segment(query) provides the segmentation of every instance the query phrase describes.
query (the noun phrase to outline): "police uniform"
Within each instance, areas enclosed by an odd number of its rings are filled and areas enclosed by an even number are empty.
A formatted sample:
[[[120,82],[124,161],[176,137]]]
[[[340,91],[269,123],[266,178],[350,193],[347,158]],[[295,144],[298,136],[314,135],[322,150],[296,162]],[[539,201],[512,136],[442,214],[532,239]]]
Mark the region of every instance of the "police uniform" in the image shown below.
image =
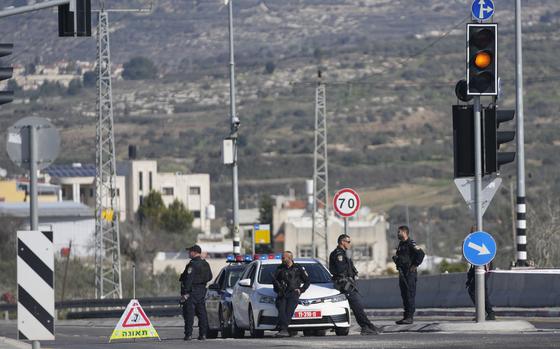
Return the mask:
[[[488,281],[489,275],[488,271],[492,268],[491,264],[486,264],[488,265],[484,265],[485,275],[485,304],[486,320],[495,320],[495,314],[491,303],[489,297],[488,285],[489,283]],[[467,274],[467,280],[466,285],[468,293],[474,305],[476,305],[476,299],[475,295],[476,291],[475,275],[475,271],[476,267],[472,264]]]
[[[423,260],[424,256],[424,252],[416,245],[415,241],[409,238],[408,240],[400,241],[396,251],[396,256],[393,257],[399,273],[399,285],[403,302],[404,312],[403,320],[398,321],[397,323],[412,323],[414,312],[415,314],[415,300],[417,276],[417,268]]]
[[[306,272],[304,267],[294,262],[289,268],[286,264],[282,264],[276,269],[273,282],[274,290],[277,293],[276,306],[278,310],[278,325],[281,331],[287,331],[291,319],[297,306],[300,295],[306,291],[310,284],[308,273]],[[300,290],[299,294],[296,290]]]
[[[329,270],[332,274],[332,278],[335,288],[346,295],[357,322],[362,329],[362,334],[373,334],[378,332],[376,327],[371,323],[364,311],[363,305],[362,305],[359,293],[355,285],[355,277],[359,274],[354,266],[352,259],[348,257],[345,250],[339,246],[335,250],[331,252],[329,259]]]
[[[199,256],[191,259],[180,276],[181,288],[181,296],[189,296],[183,303],[184,331],[185,339],[191,339],[193,329],[194,315],[197,315],[199,326],[199,339],[205,338],[208,327],[208,322],[205,304],[205,298],[207,290],[206,285],[213,277],[209,264]]]

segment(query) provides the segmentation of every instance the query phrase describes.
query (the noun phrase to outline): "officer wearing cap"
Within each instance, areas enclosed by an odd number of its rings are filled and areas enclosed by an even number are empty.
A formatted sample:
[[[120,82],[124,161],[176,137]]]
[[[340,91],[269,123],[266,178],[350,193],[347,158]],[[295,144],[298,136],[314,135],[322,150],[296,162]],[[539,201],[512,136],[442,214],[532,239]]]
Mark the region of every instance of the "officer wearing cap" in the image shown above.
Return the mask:
[[[274,336],[279,337],[285,337],[290,336],[288,329],[290,321],[297,306],[300,295],[306,291],[310,284],[309,277],[304,267],[298,264],[293,262],[293,254],[289,251],[285,251],[282,256],[282,262],[275,271],[273,283],[274,290],[277,294],[276,305],[278,312],[278,320],[279,332]]]
[[[403,319],[396,321],[396,324],[412,324],[415,310],[415,300],[417,276],[417,267],[422,263],[425,253],[416,245],[415,241],[409,238],[409,230],[408,226],[404,225],[398,228],[398,235],[399,244],[396,251],[396,255],[392,257],[399,272],[399,285],[403,302],[404,312]]]
[[[365,313],[360,299],[360,295],[355,284],[355,279],[358,274],[358,272],[354,266],[351,258],[347,256],[347,251],[351,245],[351,240],[348,235],[343,234],[338,237],[338,245],[336,249],[332,251],[329,257],[329,271],[331,272],[334,285],[336,289],[345,294],[356,319],[361,328],[361,335],[375,335],[379,334],[377,327],[372,324]]]
[[[201,246],[194,245],[187,250],[191,259],[185,268],[179,279],[181,283],[181,301],[183,309],[184,325],[184,340],[191,340],[192,336],[194,317],[196,313],[199,325],[199,340],[205,340],[208,327],[208,322],[205,304],[205,298],[207,290],[206,285],[213,277],[209,264],[205,260],[201,258]]]

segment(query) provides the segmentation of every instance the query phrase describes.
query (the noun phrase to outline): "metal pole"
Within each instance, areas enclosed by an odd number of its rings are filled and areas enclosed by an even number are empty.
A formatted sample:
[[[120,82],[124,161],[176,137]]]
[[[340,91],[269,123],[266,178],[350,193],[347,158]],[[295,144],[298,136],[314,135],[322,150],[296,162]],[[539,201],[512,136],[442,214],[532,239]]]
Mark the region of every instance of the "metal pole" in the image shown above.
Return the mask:
[[[516,125],[517,165],[517,259],[516,266],[527,266],[526,212],[525,191],[525,167],[524,144],[524,121],[523,98],[522,40],[521,15],[521,0],[516,0],[516,8],[515,12],[516,20],[516,108],[517,112]]]
[[[35,126],[28,126],[29,130],[29,138],[30,164],[29,168],[30,172],[30,224],[31,230],[38,230],[38,214],[37,191],[37,155],[38,151],[37,146],[37,130]]]
[[[30,174],[30,224],[31,230],[38,230],[38,214],[37,191],[37,159],[38,155],[37,134],[37,130],[35,126],[28,126],[29,132],[29,154],[30,162],[29,166]],[[39,341],[34,340],[32,343],[32,349],[40,349],[41,346]]]
[[[516,259],[516,216],[515,201],[514,194],[513,181],[510,181],[509,185],[511,213],[512,235],[512,247],[513,259],[513,263],[515,263]]]
[[[475,205],[476,227],[479,232],[483,229],[483,225],[481,204],[482,178],[482,158],[481,135],[481,109],[480,96],[474,96],[474,115],[475,137],[474,141],[475,145]],[[484,270],[482,266],[477,266],[475,272],[475,278],[476,292],[475,296],[476,304],[476,322],[485,322],[485,315],[484,280]]]
[[[344,217],[344,234],[347,235],[348,235],[348,218],[346,217]]]
[[[229,35],[230,57],[230,99],[231,137],[233,141],[233,147],[234,155],[232,167],[233,204],[233,254],[240,254],[239,219],[239,203],[238,180],[237,151],[237,141],[239,124],[239,120],[236,115],[235,80],[234,44],[233,31],[233,0],[229,0],[228,6],[229,12]]]
[[[45,1],[31,5],[21,6],[14,8],[9,9],[0,11],[0,18],[31,12],[61,5],[69,4],[72,0],[55,0],[51,1]]]
[[[136,299],[136,268],[134,263],[132,266],[132,271],[133,289],[133,299]]]

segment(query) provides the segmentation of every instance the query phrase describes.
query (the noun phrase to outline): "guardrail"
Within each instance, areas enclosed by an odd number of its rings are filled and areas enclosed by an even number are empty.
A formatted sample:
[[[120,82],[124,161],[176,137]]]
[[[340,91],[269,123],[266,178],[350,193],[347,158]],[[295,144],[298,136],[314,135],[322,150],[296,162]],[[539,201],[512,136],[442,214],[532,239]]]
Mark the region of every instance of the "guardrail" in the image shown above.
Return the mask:
[[[560,307],[560,272],[540,271],[492,271],[488,279],[490,300],[495,307],[534,308],[551,307]],[[416,308],[448,308],[471,307],[472,303],[465,287],[466,273],[452,273],[436,275],[422,275],[418,277],[416,300]],[[55,310],[64,312],[64,318],[70,319],[105,318],[116,318],[120,317],[130,299],[85,299],[83,300],[73,300],[55,303]],[[358,280],[358,285],[364,306],[371,309],[379,309],[402,308],[402,302],[398,285],[398,278],[394,277],[379,277],[374,279]],[[149,297],[139,298],[140,303],[148,316],[174,316],[181,315],[182,311],[179,305],[179,297]],[[18,308],[15,304],[0,304],[0,312],[13,312]]]

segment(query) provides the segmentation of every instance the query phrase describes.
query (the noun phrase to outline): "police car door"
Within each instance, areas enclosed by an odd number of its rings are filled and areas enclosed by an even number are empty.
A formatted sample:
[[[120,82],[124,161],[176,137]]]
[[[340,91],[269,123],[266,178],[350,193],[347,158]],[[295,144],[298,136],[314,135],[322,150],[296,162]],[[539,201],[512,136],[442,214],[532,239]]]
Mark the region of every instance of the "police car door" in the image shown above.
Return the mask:
[[[237,284],[238,288],[238,297],[234,301],[234,314],[236,321],[237,325],[244,328],[248,328],[249,324],[249,320],[248,315],[250,300],[253,293],[254,276],[255,276],[257,268],[257,263],[253,262],[245,272]],[[250,280],[250,284],[242,285],[240,282],[243,280]]]
[[[206,302],[208,322],[211,329],[217,329],[220,327],[219,318],[219,308],[221,297],[223,290],[223,282],[225,273],[225,269],[222,270],[216,279],[214,283],[210,285],[208,290]]]

